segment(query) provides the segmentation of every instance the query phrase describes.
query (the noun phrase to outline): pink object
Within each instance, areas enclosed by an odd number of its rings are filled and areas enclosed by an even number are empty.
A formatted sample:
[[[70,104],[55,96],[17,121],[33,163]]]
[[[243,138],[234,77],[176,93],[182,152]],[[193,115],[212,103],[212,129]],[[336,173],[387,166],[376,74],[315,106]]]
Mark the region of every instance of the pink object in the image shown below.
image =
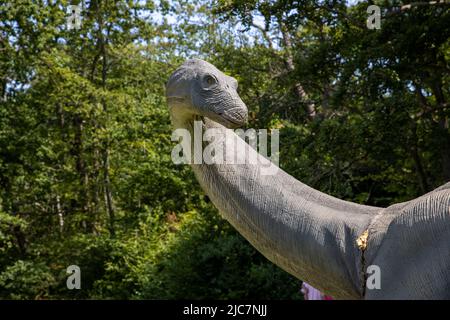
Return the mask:
[[[324,295],[318,290],[307,283],[305,282],[302,283],[301,291],[304,295],[304,299],[307,300],[333,300],[332,297],[325,295]]]

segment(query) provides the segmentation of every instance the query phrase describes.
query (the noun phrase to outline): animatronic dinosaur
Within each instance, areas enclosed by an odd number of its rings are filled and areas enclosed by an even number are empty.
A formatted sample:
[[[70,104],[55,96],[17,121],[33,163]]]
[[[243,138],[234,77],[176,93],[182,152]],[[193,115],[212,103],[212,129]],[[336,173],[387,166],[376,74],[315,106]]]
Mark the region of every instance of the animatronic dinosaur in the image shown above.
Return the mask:
[[[450,299],[450,182],[416,199],[384,208],[361,205],[341,200],[318,191],[300,182],[279,168],[274,175],[261,175],[260,164],[247,163],[241,164],[214,163],[210,164],[191,164],[201,186],[224,217],[259,251],[272,262],[298,278],[306,281],[325,293],[341,299]],[[237,92],[237,80],[222,73],[210,63],[197,59],[187,61],[172,74],[167,85],[166,94],[173,125],[193,133],[195,120],[200,120],[204,129],[213,128],[224,136],[211,144],[237,138],[236,134],[228,128],[235,128],[247,123],[247,109]],[[239,137],[235,149],[224,150],[229,154],[256,156],[261,164],[267,161]],[[368,267],[374,267],[379,270],[379,286],[368,287]]]

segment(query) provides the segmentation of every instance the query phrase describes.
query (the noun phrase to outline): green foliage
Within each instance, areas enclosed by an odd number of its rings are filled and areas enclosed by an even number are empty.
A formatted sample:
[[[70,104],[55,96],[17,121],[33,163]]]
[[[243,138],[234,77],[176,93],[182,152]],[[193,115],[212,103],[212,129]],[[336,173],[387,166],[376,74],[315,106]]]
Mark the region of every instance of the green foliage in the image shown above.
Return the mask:
[[[138,293],[138,297],[149,299],[244,299],[285,299],[300,298],[297,294],[299,283],[287,274],[278,270],[251,247],[221,219],[209,208],[204,208],[201,215],[195,211],[184,213],[180,221],[170,224],[168,233],[160,245],[149,252],[151,256],[145,260],[142,282],[142,291]]]
[[[388,13],[392,2],[379,1],[384,9],[381,30],[368,30],[365,26],[367,2],[349,6],[344,1],[284,1],[106,1],[85,2],[81,30],[68,30],[66,24],[68,1],[49,2],[22,0],[0,6],[0,299],[179,299],[183,298],[204,299],[299,299],[300,282],[271,263],[246,242],[217,212],[205,196],[188,167],[174,165],[170,158],[172,146],[170,120],[164,96],[165,82],[172,71],[187,57],[203,57],[239,81],[239,93],[250,109],[250,128],[281,128],[280,151],[281,168],[300,180],[320,190],[350,201],[381,206],[411,199],[450,180],[449,83],[449,11],[439,5],[422,6],[403,12]],[[82,273],[81,290],[68,290],[66,267],[78,264]],[[312,120],[306,116],[305,107],[313,102],[317,115]],[[299,96],[298,86],[303,87],[307,98]]]
[[[4,289],[1,291],[5,291],[6,295],[2,295],[3,298],[14,299],[41,299],[47,297],[49,288],[55,284],[56,280],[50,271],[48,266],[43,262],[36,263],[36,262],[18,260],[12,265],[7,267],[0,275],[0,286]]]

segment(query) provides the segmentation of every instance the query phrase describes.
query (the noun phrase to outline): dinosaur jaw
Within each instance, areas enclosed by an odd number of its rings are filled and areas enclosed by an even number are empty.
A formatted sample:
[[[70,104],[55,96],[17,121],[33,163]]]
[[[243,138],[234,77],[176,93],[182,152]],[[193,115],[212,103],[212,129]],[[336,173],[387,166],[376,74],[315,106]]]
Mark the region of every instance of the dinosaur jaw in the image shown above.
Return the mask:
[[[218,123],[226,127],[226,128],[233,129],[239,128],[243,126],[247,123],[247,117],[246,115],[242,116],[241,115],[237,116],[233,114],[230,114],[226,112],[220,114],[212,112],[209,112],[203,116],[206,117],[213,121]]]

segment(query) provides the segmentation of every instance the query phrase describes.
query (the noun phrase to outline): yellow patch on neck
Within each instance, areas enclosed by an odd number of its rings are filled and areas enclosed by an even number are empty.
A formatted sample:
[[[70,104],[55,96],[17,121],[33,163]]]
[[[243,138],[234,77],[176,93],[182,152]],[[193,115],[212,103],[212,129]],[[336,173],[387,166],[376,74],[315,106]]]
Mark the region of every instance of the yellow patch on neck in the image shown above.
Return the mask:
[[[369,233],[368,230],[365,230],[356,240],[356,242],[358,246],[359,249],[363,251],[365,250],[367,246],[367,242]]]

